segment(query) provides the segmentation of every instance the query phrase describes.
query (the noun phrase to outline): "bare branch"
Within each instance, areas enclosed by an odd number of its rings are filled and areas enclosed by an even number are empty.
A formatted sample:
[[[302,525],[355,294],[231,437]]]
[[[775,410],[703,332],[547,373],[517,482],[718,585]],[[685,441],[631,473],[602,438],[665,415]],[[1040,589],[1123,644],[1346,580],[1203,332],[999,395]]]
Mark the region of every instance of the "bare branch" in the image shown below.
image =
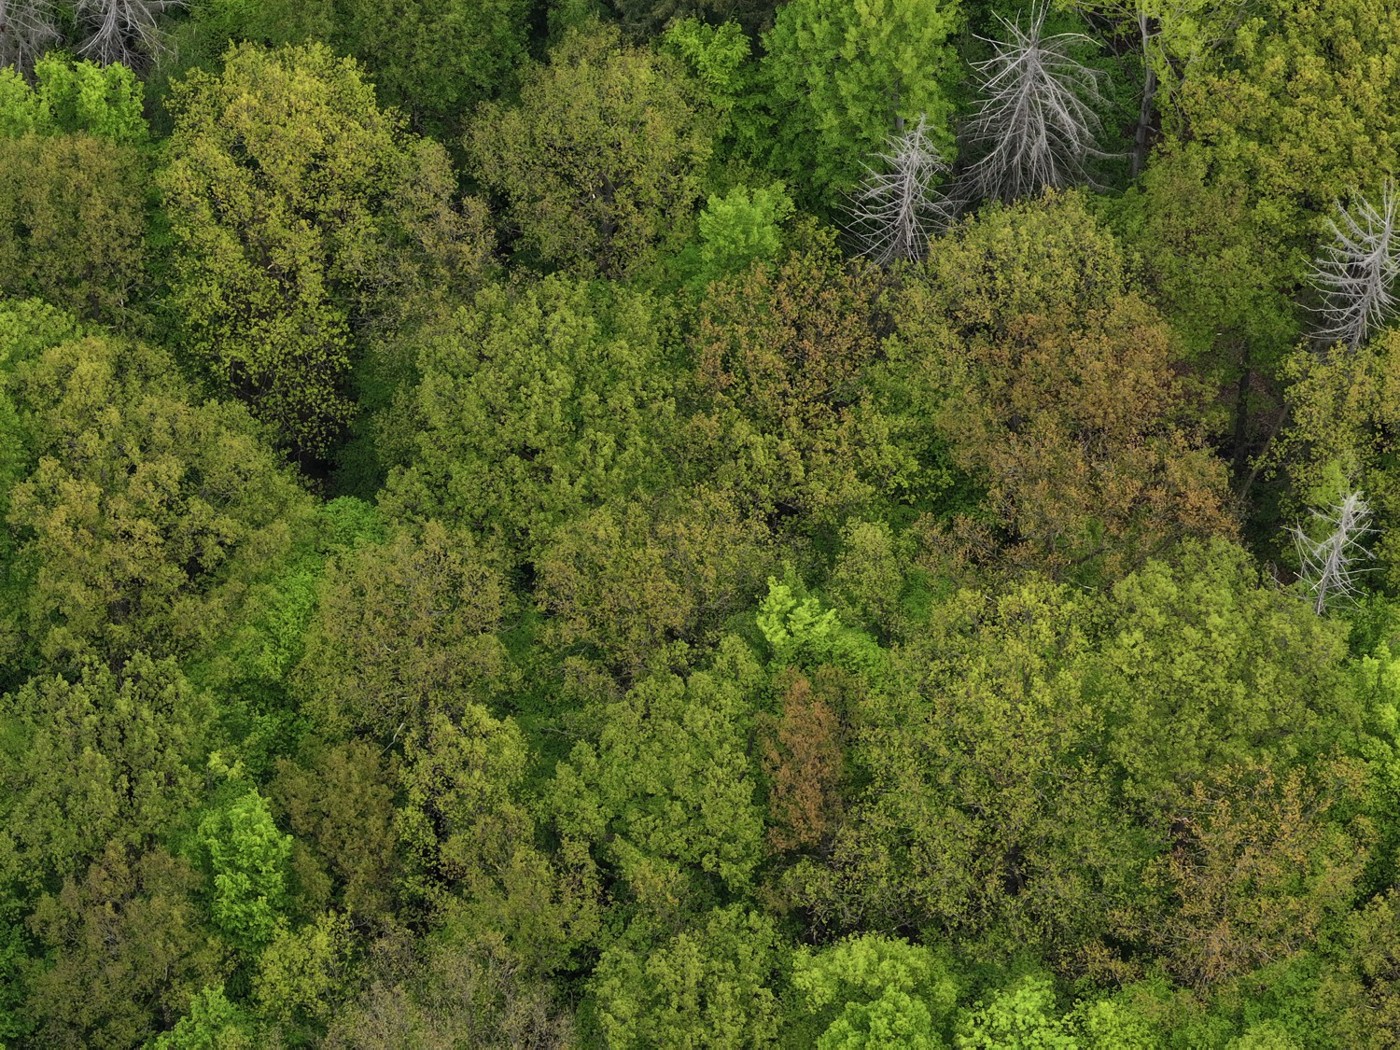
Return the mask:
[[[927,136],[926,119],[922,115],[913,127],[890,136],[887,152],[874,155],[861,187],[851,196],[852,220],[847,227],[858,243],[860,253],[885,266],[898,260],[923,258],[931,235],[949,226],[956,215],[954,206],[934,188],[935,181],[949,169]]]
[[[1316,541],[1302,526],[1294,526],[1290,531],[1297,549],[1301,566],[1300,575],[1314,601],[1314,610],[1319,616],[1325,612],[1330,598],[1353,596],[1356,592],[1358,576],[1369,569],[1357,563],[1371,558],[1372,554],[1360,541],[1373,530],[1370,525],[1371,508],[1359,491],[1350,491],[1339,504],[1326,511],[1311,511],[1314,521],[1325,526],[1326,536]]]
[[[104,65],[119,63],[135,69],[143,68],[148,61],[165,50],[164,40],[157,26],[157,17],[169,10],[182,6],[186,0],[76,0],[75,11],[89,34],[78,48],[78,54]]]
[[[1010,38],[1003,41],[982,38],[994,48],[994,56],[973,66],[982,98],[964,130],[969,155],[981,155],[959,180],[969,200],[996,198],[1008,201],[1043,191],[1087,181],[1086,164],[1090,158],[1108,156],[1096,146],[1102,127],[1094,108],[1105,104],[1099,88],[1100,74],[1069,56],[1072,44],[1093,42],[1081,34],[1043,35],[1046,7],[1042,1],[1031,8],[1026,29],[998,15]]]
[[[26,73],[32,69],[33,64],[58,38],[55,15],[51,0],[0,0],[0,66],[13,66]]]
[[[1394,184],[1387,179],[1382,188],[1379,207],[1360,197],[1351,210],[1336,202],[1336,217],[1328,219],[1333,239],[1313,262],[1311,276],[1314,286],[1322,293],[1321,322],[1316,337],[1327,342],[1342,342],[1354,349],[1364,343],[1372,330],[1380,326],[1393,314],[1396,303],[1391,291],[1400,272],[1400,237],[1396,237],[1397,203]]]

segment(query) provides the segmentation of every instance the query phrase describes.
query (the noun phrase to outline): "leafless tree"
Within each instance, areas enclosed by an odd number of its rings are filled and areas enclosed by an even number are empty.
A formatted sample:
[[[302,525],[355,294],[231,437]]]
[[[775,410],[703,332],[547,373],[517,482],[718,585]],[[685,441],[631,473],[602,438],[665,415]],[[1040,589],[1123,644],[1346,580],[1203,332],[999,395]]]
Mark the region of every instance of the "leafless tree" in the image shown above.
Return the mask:
[[[1100,74],[1070,56],[1072,45],[1093,42],[1081,34],[1068,33],[1047,36],[1043,33],[1047,9],[1042,1],[1029,10],[1026,27],[998,16],[1009,37],[1005,41],[982,38],[995,49],[992,57],[973,66],[982,98],[964,131],[968,154],[980,157],[961,175],[962,192],[971,200],[995,198],[1010,200],[1087,180],[1086,164],[1091,158],[1107,156],[1097,146],[1101,123],[1094,109],[1104,104],[1099,85]]]
[[[157,25],[158,16],[169,10],[183,5],[184,0],[76,0],[75,10],[87,36],[77,48],[79,55],[105,65],[119,63],[134,68],[142,68],[150,59],[164,50],[164,42]]]
[[[928,137],[925,117],[921,116],[913,127],[891,135],[886,152],[875,155],[862,184],[852,197],[852,220],[848,227],[862,253],[881,265],[924,257],[930,236],[948,226],[955,216],[955,207],[934,187],[937,180],[949,170]]]
[[[27,73],[47,48],[59,39],[51,0],[0,0],[0,66],[13,66]]]
[[[1357,579],[1366,569],[1360,562],[1371,559],[1371,553],[1360,541],[1373,530],[1370,525],[1371,509],[1359,491],[1353,490],[1328,511],[1312,511],[1316,531],[1327,530],[1324,538],[1316,539],[1301,526],[1294,526],[1291,531],[1301,564],[1300,577],[1314,601],[1314,611],[1319,615],[1325,613],[1329,599],[1353,595],[1357,589]]]
[[[1351,209],[1335,204],[1337,217],[1328,219],[1333,241],[1324,247],[1312,267],[1312,281],[1324,298],[1317,337],[1328,342],[1341,342],[1353,348],[1360,347],[1372,330],[1385,322],[1396,308],[1392,289],[1400,272],[1400,239],[1397,235],[1397,201],[1393,182],[1388,181],[1383,185],[1378,208],[1367,199],[1358,199]]]

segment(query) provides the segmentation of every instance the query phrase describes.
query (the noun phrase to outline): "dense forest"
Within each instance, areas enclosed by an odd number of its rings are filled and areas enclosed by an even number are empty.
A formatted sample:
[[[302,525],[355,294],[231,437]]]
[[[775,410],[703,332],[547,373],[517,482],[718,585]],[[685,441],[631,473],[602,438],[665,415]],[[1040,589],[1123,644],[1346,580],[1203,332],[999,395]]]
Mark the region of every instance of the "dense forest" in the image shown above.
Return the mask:
[[[1400,189],[1400,3],[1377,0],[0,0],[0,892],[0,1047],[237,1050],[241,1048],[1287,1048],[1400,1046]]]

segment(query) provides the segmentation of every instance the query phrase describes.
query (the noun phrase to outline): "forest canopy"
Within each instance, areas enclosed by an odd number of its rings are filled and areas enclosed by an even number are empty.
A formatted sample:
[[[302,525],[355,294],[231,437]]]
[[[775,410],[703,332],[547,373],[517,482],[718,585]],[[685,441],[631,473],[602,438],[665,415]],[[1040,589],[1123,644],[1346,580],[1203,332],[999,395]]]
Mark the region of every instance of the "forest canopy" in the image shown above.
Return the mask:
[[[0,981],[0,1046],[20,1048],[1013,1048],[1291,1050],[1400,1045],[1400,6],[1388,0],[281,0],[0,0]]]

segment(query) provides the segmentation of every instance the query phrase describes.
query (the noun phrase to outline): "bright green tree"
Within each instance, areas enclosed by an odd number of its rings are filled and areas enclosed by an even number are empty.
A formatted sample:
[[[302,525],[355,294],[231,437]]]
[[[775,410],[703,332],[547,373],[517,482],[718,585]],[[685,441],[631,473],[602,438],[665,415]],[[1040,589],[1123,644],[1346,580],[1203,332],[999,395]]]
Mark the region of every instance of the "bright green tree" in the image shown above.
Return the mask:
[[[118,64],[102,66],[90,61],[74,61],[56,52],[36,62],[32,88],[13,67],[0,68],[0,136],[14,136],[32,132],[46,135],[83,133],[129,145],[140,145],[148,139],[148,129],[143,113],[143,86],[130,69]]]
[[[794,957],[791,983],[796,992],[795,1023],[816,1033],[815,1044],[820,1050],[868,1050],[894,1045],[929,1050],[945,1045],[941,1036],[961,991],[946,962],[927,948],[878,934],[865,934],[844,940],[817,952],[800,947]]]
[[[773,28],[764,35],[763,81],[771,95],[770,105],[777,117],[774,162],[809,205],[834,209],[840,206],[838,194],[855,189],[868,156],[883,149],[890,133],[925,116],[936,146],[951,145],[949,122],[954,108],[953,93],[961,72],[950,40],[962,23],[957,0],[875,0],[857,5],[834,0],[793,0],[780,8]]]
[[[212,875],[211,916],[216,927],[241,954],[252,958],[277,935],[284,924],[287,904],[286,865],[292,849],[292,837],[279,831],[263,797],[254,789],[211,811],[199,824],[198,838]]]

